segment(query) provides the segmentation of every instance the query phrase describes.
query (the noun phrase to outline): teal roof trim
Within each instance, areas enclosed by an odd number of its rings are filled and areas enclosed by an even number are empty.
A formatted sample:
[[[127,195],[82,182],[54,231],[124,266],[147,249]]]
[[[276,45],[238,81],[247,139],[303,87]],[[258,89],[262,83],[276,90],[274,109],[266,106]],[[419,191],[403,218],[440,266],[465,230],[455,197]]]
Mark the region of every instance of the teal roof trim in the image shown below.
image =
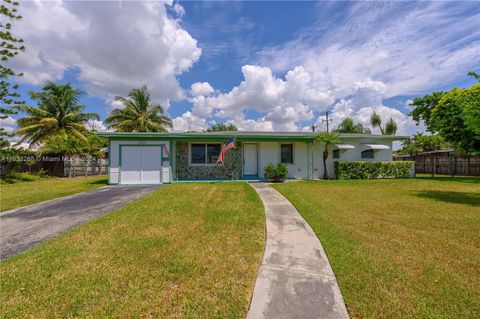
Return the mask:
[[[234,138],[238,141],[249,142],[263,142],[274,141],[279,142],[283,141],[288,142],[305,142],[309,143],[314,142],[315,134],[311,132],[244,132],[236,131],[234,132],[206,132],[184,133],[146,133],[106,132],[98,132],[99,136],[110,138],[112,140],[161,140],[184,141],[223,141],[229,138]],[[405,139],[409,136],[379,135],[357,134],[338,134],[342,140],[370,140],[374,139],[391,141]]]

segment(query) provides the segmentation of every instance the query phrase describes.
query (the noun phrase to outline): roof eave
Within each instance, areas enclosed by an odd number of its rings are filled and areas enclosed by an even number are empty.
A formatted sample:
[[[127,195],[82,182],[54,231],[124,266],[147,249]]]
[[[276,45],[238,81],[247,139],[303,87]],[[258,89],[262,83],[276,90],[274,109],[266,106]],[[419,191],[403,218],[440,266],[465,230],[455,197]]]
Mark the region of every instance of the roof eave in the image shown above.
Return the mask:
[[[302,142],[313,142],[315,138],[315,135],[311,133],[299,134],[285,134],[281,135],[273,133],[255,134],[246,134],[242,132],[234,132],[222,134],[214,134],[206,132],[198,133],[154,133],[110,132],[98,132],[99,136],[100,136],[112,139],[143,139],[166,140],[181,140],[204,141],[223,141],[227,138],[235,137],[237,141],[251,142],[260,141],[279,141]],[[381,135],[345,135],[339,134],[339,137],[343,140],[365,140],[372,139],[393,141],[406,139],[409,136]]]

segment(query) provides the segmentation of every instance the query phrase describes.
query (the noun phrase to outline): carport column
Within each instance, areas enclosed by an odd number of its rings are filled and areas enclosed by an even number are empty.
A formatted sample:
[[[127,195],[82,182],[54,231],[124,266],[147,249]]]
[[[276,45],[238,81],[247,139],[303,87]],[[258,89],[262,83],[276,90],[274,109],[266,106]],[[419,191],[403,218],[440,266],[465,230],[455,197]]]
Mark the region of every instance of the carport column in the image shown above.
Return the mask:
[[[313,174],[314,168],[313,170],[314,164],[313,147],[313,143],[307,143],[307,148],[308,166],[307,179],[311,180],[312,179],[314,178]]]

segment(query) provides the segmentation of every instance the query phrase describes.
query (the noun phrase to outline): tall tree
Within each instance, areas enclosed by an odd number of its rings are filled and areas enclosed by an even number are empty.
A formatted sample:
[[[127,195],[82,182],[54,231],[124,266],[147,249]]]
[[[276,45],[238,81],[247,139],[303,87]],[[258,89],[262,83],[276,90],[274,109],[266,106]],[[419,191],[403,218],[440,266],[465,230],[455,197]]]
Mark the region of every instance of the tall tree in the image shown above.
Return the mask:
[[[340,138],[336,133],[326,132],[321,132],[316,135],[315,140],[317,142],[323,145],[324,147],[323,156],[323,166],[324,168],[323,179],[328,179],[328,175],[327,170],[326,161],[328,157],[329,153],[328,149],[330,145],[336,144],[336,143],[340,142]]]
[[[228,123],[230,124],[215,124],[211,126],[211,127],[207,129],[207,132],[221,132],[232,131],[236,131],[239,129],[232,123]]]
[[[433,127],[431,120],[432,120],[432,113],[433,109],[437,106],[440,100],[445,94],[445,92],[433,92],[433,93],[425,96],[421,98],[415,98],[411,104],[411,106],[416,106],[409,114],[417,123],[423,121],[428,131],[433,132],[434,134],[435,130],[432,131]]]
[[[386,128],[382,127],[382,120],[380,116],[375,112],[373,112],[373,113],[370,120],[372,127],[374,128],[378,127],[380,130],[382,135],[395,135],[395,134],[397,130],[397,125],[395,121],[391,117],[386,123],[385,127]]]
[[[465,153],[472,151],[480,151],[480,84],[477,84],[468,89],[460,89],[456,88],[444,95],[435,108],[432,113],[432,129],[436,131],[448,141],[455,145],[457,149]]]
[[[424,152],[439,150],[449,147],[449,145],[439,134],[433,135],[425,135],[421,132],[420,132],[407,139],[402,142],[402,148],[396,152],[400,155],[413,155]]]
[[[0,59],[2,62],[0,65],[0,119],[5,119],[9,115],[16,113],[10,109],[11,105],[21,104],[24,102],[19,100],[18,99],[20,95],[17,91],[19,85],[10,83],[15,76],[22,76],[22,73],[17,73],[11,68],[6,66],[7,61],[25,50],[23,43],[23,39],[14,36],[12,30],[13,22],[20,20],[22,17],[18,14],[17,7],[20,3],[10,0],[4,0],[0,7]],[[9,142],[5,137],[10,135],[4,130],[6,129],[0,127],[0,149],[11,146]]]
[[[463,89],[455,88],[448,92],[435,92],[421,98],[417,98],[411,103],[416,108],[410,112],[410,116],[418,123],[423,120],[428,131],[433,133],[437,133],[454,146],[456,150],[464,153],[468,153],[480,150],[480,84],[474,84],[472,87]]]
[[[341,123],[334,131],[334,132],[343,133],[354,133],[361,134],[365,132],[363,125],[359,123],[354,123],[354,121],[350,118],[345,118]]]
[[[30,147],[41,144],[53,136],[62,133],[72,135],[81,140],[87,140],[83,132],[87,131],[85,124],[89,119],[99,119],[98,113],[82,113],[85,108],[85,105],[80,104],[79,99],[83,92],[74,88],[70,84],[60,85],[49,81],[43,88],[42,92],[30,92],[31,99],[38,101],[36,107],[23,105],[15,106],[16,110],[27,114],[27,116],[17,120],[19,127],[16,134],[21,136],[20,143],[26,140],[30,143]]]
[[[131,90],[127,98],[118,96],[114,100],[123,103],[123,108],[114,109],[105,121],[108,127],[123,132],[168,132],[167,128],[172,128],[173,126],[171,119],[165,114],[163,107],[159,104],[151,104],[150,95],[146,86],[145,86]]]
[[[480,81],[480,74],[473,71],[471,71],[467,73],[469,74],[467,75],[474,77],[479,83]]]

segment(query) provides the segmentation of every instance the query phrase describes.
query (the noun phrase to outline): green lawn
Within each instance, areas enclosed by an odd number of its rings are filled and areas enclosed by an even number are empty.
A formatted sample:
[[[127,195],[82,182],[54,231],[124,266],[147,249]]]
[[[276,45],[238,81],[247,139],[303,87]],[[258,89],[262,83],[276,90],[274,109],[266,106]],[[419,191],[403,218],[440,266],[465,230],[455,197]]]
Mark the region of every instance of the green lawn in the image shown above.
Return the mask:
[[[3,211],[28,205],[85,191],[90,190],[107,185],[109,179],[104,176],[94,176],[90,177],[60,178],[44,178],[31,181],[18,182],[10,184],[6,183],[0,183],[0,211]]]
[[[170,185],[101,218],[5,261],[0,264],[1,312],[4,318],[34,317],[39,318],[63,317],[180,318],[243,318],[248,304],[263,253],[265,231],[263,206],[255,191],[244,183],[185,183]]]
[[[445,178],[435,179],[423,178],[403,180],[372,180],[295,182],[274,186],[292,202],[316,232],[326,250],[335,272],[343,295],[351,316],[357,318],[480,318],[480,178]]]

